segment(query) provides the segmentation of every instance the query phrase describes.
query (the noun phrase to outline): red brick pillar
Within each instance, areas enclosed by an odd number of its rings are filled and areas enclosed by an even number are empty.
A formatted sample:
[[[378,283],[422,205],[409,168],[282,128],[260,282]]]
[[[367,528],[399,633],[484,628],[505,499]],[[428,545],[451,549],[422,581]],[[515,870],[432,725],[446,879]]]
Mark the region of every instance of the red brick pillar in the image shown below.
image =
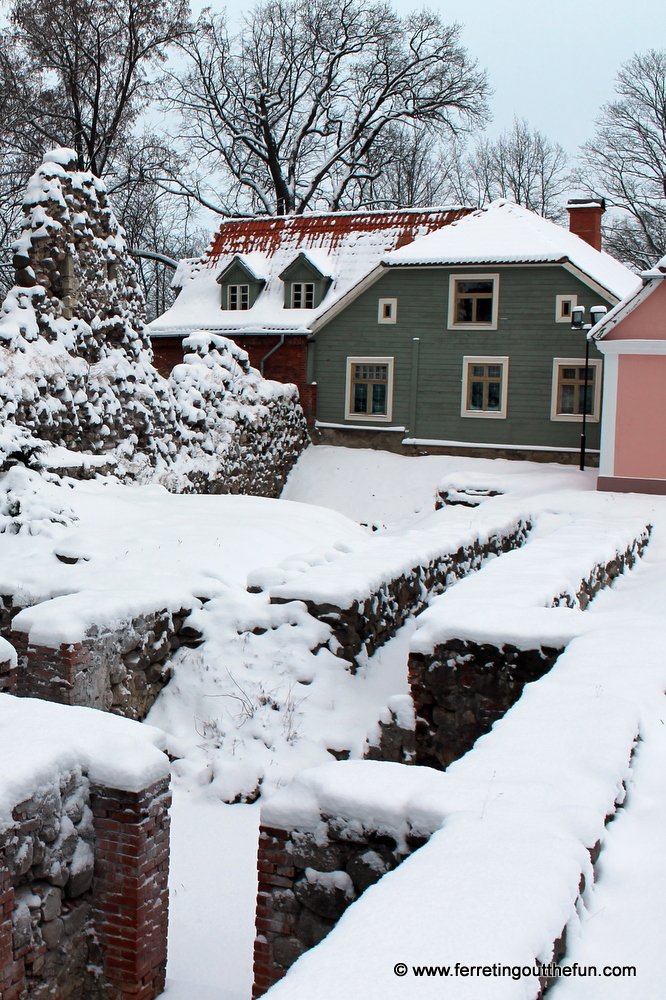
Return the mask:
[[[95,925],[104,958],[104,974],[117,992],[117,1000],[152,1000],[164,991],[167,947],[168,906],[169,808],[171,800],[167,778],[137,793],[126,792],[94,786],[92,804],[96,836],[94,898]]]
[[[25,968],[23,959],[15,960],[12,945],[12,915],[14,908],[14,891],[9,870],[4,857],[4,851],[0,850],[0,997],[4,1000],[20,1000],[25,990]]]
[[[276,889],[291,889],[294,883],[295,871],[287,845],[291,835],[288,831],[261,826],[259,835],[258,858],[258,889],[255,926],[256,932],[254,947],[253,978],[253,998],[261,997],[277,981],[285,975],[286,970],[275,963],[274,944],[277,939],[292,938],[295,916],[281,908],[276,910],[274,893]]]

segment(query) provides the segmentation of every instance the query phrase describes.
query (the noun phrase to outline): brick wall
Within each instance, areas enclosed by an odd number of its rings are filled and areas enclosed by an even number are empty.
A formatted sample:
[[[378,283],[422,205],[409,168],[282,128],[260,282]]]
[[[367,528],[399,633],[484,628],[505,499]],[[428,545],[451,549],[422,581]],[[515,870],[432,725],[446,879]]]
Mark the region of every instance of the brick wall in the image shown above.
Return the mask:
[[[149,1000],[153,1000],[164,990],[167,936],[169,829],[168,809],[170,802],[167,779],[135,794],[90,785],[79,770],[61,777],[59,785],[38,789],[34,797],[14,809],[14,824],[0,837],[0,997],[4,1000]],[[82,855],[89,859],[82,867]]]
[[[168,781],[165,780],[136,794],[93,787],[92,804],[96,834],[94,916],[96,930],[104,959],[105,975],[116,992],[113,1000],[152,1000],[164,990],[167,950],[168,902],[169,806],[171,802]]]

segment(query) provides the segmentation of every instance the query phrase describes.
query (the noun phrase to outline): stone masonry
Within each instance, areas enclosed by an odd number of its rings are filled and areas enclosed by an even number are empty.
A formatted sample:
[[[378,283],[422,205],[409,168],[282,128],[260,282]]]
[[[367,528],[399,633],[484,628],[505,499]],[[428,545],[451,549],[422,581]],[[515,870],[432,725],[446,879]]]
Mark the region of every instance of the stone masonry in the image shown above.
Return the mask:
[[[333,818],[323,817],[326,828],[326,835],[314,837],[310,832],[260,827],[258,855],[258,894],[257,898],[253,998],[261,997],[304,952],[319,943],[335,925],[349,905],[368,888],[428,839],[420,836],[407,837],[405,845],[399,846],[392,837],[375,832],[362,831]]]
[[[401,740],[408,750],[402,760],[443,769],[470,750],[479,737],[490,731],[494,722],[503,717],[510,707],[518,701],[526,684],[538,679],[550,670],[563,649],[544,646],[522,650],[511,644],[478,643],[458,638],[451,638],[435,646],[431,654],[410,652],[408,667],[410,687],[416,715],[415,739],[413,745],[404,740],[405,734],[390,725],[382,734],[382,747],[371,756],[396,760],[395,753],[387,757],[396,741]],[[650,533],[649,525],[639,537],[614,559],[594,566],[588,577],[581,581],[576,594],[560,593],[553,597],[550,607],[567,606],[585,610],[598,592],[611,584],[624,570],[633,566],[648,544]]]
[[[137,617],[110,630],[92,625],[82,641],[53,647],[32,643],[27,634],[11,629],[12,620],[21,609],[13,606],[11,597],[4,596],[0,604],[0,632],[15,648],[18,654],[18,668],[0,663],[0,689],[26,697],[37,697],[64,704],[97,708],[140,721],[145,717],[156,698],[171,676],[169,662],[174,653],[183,646],[194,648],[202,641],[200,633],[186,623],[191,609],[170,612],[165,609]]]
[[[369,594],[363,601],[354,601],[350,607],[342,608],[330,603],[318,604],[308,599],[306,587],[302,597],[271,597],[271,603],[285,603],[298,598],[306,604],[311,615],[331,627],[332,635],[328,645],[332,652],[352,663],[352,672],[393,636],[411,615],[423,610],[430,598],[443,592],[449,584],[478,569],[488,556],[501,554],[523,545],[531,529],[530,520],[520,519],[511,531],[494,533],[484,542],[478,539],[468,545],[462,545],[454,552],[445,552],[425,565],[418,565],[396,579],[387,580],[377,592]]]
[[[37,790],[32,798],[14,807],[13,824],[0,835],[0,995],[3,1000],[152,1000],[163,990],[166,958],[169,785],[164,781],[135,795],[91,785],[79,767],[61,776],[59,784]]]

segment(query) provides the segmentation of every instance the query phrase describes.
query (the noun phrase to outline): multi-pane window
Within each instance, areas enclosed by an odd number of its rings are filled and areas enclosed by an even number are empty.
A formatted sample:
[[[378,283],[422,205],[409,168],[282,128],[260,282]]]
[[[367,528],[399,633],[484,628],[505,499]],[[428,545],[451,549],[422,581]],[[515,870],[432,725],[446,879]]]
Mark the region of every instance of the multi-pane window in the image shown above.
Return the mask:
[[[297,309],[310,309],[314,308],[315,300],[315,283],[311,282],[294,282],[292,285],[292,308]]]
[[[600,412],[602,359],[590,359],[587,368],[587,391],[585,386],[586,378],[586,367],[584,358],[555,358],[553,364],[553,376],[551,410],[551,420],[580,422],[584,412],[588,419],[594,422],[598,421]]]
[[[506,417],[507,401],[508,357],[465,357],[463,362],[462,416],[495,417]]]
[[[387,411],[388,365],[354,364],[352,374],[352,412],[358,414],[386,415]]]
[[[449,328],[460,329],[479,327],[493,329],[497,328],[499,276],[483,274],[479,275],[460,274],[450,276],[449,301]]]
[[[468,369],[468,409],[474,411],[499,411],[501,407],[501,399],[502,365],[470,365]]]
[[[235,284],[227,286],[227,304],[229,310],[245,310],[249,309],[249,284]]]
[[[356,357],[347,359],[347,391],[346,414],[347,419],[359,419],[385,421],[391,418],[392,403],[393,358]]]
[[[492,319],[493,291],[493,280],[460,280],[456,282],[455,303],[455,322],[475,324],[480,323],[490,323]]]
[[[560,366],[559,371],[557,395],[558,399],[557,414],[575,415],[585,413],[589,415],[593,414],[594,394],[595,368],[591,366],[587,368],[587,385],[586,381],[586,367]]]

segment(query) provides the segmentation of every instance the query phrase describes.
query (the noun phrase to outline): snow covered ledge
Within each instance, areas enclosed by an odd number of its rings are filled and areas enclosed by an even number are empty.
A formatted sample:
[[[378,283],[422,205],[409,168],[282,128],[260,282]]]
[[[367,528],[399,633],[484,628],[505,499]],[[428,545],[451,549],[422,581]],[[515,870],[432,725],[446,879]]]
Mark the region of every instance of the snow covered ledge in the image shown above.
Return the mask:
[[[70,1000],[151,1000],[163,991],[166,960],[167,886],[169,843],[169,762],[162,750],[166,738],[159,730],[95,710],[0,694],[0,899],[0,996],[5,1000],[23,1000],[27,996],[65,996]]]
[[[282,836],[283,844],[318,838],[321,857],[325,860],[326,832],[334,816],[353,842],[369,829],[391,831],[397,844],[406,843],[407,833],[437,830],[426,843],[354,901],[324,941],[299,959],[283,980],[268,990],[271,1000],[363,996],[365,1000],[406,1000],[417,992],[420,1000],[442,996],[441,977],[415,979],[414,966],[449,966],[457,1000],[535,1000],[549,978],[542,968],[517,978],[501,968],[531,967],[560,958],[565,928],[577,923],[586,885],[594,878],[594,863],[604,844],[605,828],[624,799],[635,741],[656,703],[663,701],[666,673],[659,628],[592,631],[573,640],[548,675],[526,687],[520,700],[469,753],[442,772],[416,766],[371,762],[341,762],[301,773],[264,806],[264,838]],[[256,970],[263,963],[265,982],[255,981],[255,997],[266,993],[271,947],[294,924],[289,907],[300,872],[287,854],[275,857],[273,871],[259,875],[281,899],[283,919],[268,928],[258,920]],[[320,864],[330,883],[343,885],[342,874]],[[289,961],[273,962],[273,981],[283,975]],[[455,975],[456,964],[490,971]],[[311,883],[323,882],[313,864],[305,876]],[[284,959],[296,959],[297,945],[289,956],[283,944]]]

